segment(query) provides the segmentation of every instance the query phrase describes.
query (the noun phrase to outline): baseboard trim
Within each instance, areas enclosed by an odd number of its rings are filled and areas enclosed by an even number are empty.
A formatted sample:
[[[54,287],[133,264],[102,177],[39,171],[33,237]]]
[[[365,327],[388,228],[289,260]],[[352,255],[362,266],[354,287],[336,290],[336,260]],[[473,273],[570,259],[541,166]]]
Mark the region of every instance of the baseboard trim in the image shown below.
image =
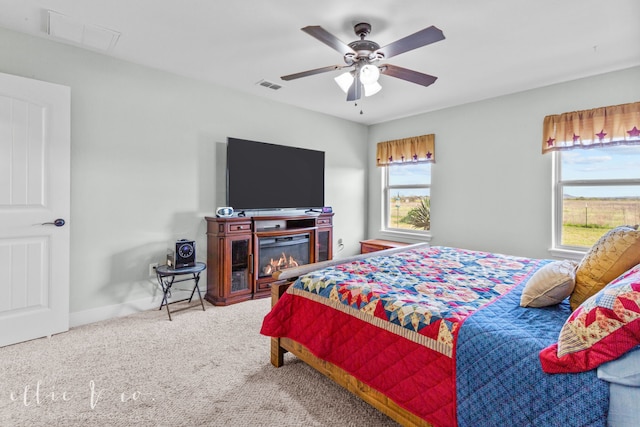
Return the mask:
[[[158,309],[163,296],[160,294],[153,297],[147,298],[106,306],[70,313],[69,318],[69,327],[75,327],[110,319],[124,316],[152,309]],[[190,297],[191,291],[178,291],[172,291],[173,295],[172,301]],[[193,297],[197,299],[197,295]]]

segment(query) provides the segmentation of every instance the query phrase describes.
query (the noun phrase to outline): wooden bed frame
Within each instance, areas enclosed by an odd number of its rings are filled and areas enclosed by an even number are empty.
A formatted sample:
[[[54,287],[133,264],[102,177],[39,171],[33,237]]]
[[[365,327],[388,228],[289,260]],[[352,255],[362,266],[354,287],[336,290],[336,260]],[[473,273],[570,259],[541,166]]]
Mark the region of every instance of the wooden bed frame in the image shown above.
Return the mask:
[[[432,426],[421,418],[401,407],[380,392],[363,383],[356,378],[337,366],[314,356],[306,347],[288,338],[271,338],[271,350],[270,354],[271,362],[275,367],[283,366],[285,353],[289,352],[341,386],[404,426]],[[327,266],[340,264],[372,256],[395,253],[417,247],[425,246],[427,244],[417,244],[400,248],[396,248],[347,258],[308,265],[279,272],[273,275],[278,280],[271,285],[272,308],[298,276]]]

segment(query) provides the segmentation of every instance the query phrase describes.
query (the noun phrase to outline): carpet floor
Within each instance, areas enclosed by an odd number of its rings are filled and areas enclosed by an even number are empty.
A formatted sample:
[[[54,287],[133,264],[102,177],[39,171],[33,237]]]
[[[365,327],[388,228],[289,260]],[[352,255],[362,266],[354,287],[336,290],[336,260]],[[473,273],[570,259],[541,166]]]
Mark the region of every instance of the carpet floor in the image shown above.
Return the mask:
[[[350,426],[398,426],[395,422],[290,355],[285,357],[285,367],[275,368],[269,363],[269,339],[259,334],[262,319],[271,306],[268,299],[245,302],[226,307],[215,307],[207,303],[205,312],[197,305],[173,304],[173,321],[169,321],[165,310],[151,310],[124,317],[77,327],[58,335],[0,348],[0,425],[5,426]]]

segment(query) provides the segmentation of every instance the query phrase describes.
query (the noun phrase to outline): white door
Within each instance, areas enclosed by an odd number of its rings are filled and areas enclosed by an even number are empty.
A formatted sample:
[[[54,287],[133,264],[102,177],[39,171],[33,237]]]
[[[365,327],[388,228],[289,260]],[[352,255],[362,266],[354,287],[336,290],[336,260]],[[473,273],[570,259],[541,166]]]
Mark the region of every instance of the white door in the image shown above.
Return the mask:
[[[70,88],[63,86],[0,73],[0,347],[69,330],[69,247],[70,181]],[[51,224],[60,218],[65,223]]]

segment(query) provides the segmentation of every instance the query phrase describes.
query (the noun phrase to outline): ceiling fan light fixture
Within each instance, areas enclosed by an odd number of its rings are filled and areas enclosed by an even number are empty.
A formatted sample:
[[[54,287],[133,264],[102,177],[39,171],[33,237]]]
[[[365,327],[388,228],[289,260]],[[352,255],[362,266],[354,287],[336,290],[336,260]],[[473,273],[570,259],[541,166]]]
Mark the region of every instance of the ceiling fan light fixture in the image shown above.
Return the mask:
[[[347,44],[318,25],[305,27],[301,30],[342,54],[346,65],[335,65],[318,68],[280,77],[286,81],[350,67],[354,69],[333,79],[347,95],[347,102],[360,100],[361,95],[368,96],[374,95],[382,89],[378,81],[381,74],[424,86],[428,86],[434,83],[437,77],[389,64],[384,64],[379,67],[374,64],[383,59],[387,59],[401,54],[445,39],[443,32],[435,26],[431,26],[381,47],[377,42],[365,39],[372,29],[370,24],[361,22],[354,26],[354,30],[360,39]]]
[[[365,64],[360,70],[360,79],[364,86],[371,84],[377,83],[378,79],[380,75],[380,71],[377,66],[369,64]]]
[[[338,85],[344,93],[347,93],[352,84],[353,84],[354,78],[351,73],[352,72],[346,72],[342,74],[334,78],[334,79]]]
[[[382,87],[378,82],[374,82],[370,84],[363,84],[364,90],[364,94],[366,97],[374,95],[379,92],[382,88]]]

